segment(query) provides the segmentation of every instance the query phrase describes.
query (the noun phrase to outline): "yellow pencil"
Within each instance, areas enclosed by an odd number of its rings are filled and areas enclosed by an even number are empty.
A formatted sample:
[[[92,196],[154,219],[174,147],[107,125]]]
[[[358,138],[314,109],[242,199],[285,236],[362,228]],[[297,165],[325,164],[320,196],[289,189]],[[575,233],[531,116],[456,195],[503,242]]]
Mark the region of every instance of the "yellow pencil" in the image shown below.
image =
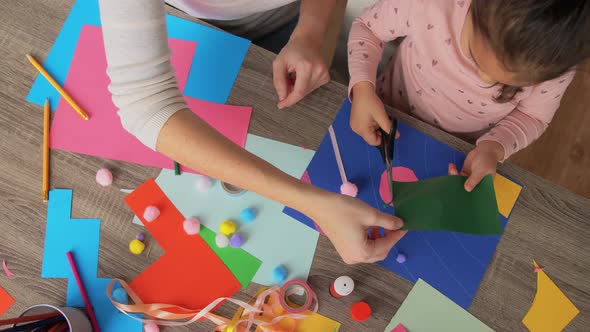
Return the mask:
[[[73,99],[55,80],[31,55],[27,54],[26,56],[32,65],[38,70],[40,74],[44,76],[49,82],[60,94],[72,107],[84,120],[88,120],[89,118],[88,114],[83,111],[82,109]]]
[[[50,100],[46,99],[44,109],[44,114],[43,137],[43,195],[42,197],[44,202],[48,202],[49,177],[49,132],[50,112],[49,101]]]

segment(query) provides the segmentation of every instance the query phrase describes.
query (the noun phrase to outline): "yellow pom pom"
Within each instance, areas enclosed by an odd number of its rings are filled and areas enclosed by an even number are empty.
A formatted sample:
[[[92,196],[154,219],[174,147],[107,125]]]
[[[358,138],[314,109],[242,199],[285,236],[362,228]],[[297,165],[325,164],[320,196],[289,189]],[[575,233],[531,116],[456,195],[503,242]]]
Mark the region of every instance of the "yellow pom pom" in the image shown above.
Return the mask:
[[[136,255],[140,255],[144,250],[145,248],[145,244],[142,242],[136,239],[133,239],[129,244],[129,248],[130,252]]]
[[[236,226],[234,222],[230,220],[224,220],[220,225],[220,232],[225,235],[228,236],[232,234],[236,231]]]

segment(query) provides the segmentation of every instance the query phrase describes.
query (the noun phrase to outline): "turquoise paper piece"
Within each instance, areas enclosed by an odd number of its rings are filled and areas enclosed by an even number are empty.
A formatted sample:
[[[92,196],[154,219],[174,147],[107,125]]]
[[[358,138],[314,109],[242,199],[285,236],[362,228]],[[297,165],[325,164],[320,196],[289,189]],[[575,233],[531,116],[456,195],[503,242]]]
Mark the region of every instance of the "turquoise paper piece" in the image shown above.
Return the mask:
[[[307,279],[317,244],[319,233],[311,229],[292,218],[282,213],[284,206],[251,192],[247,192],[238,196],[232,196],[223,190],[218,180],[208,192],[200,192],[195,189],[195,182],[199,175],[184,173],[179,176],[174,175],[174,171],[164,169],[156,179],[157,183],[185,217],[194,216],[200,219],[203,225],[218,233],[220,223],[227,219],[234,220],[238,226],[237,232],[243,235],[246,241],[242,248],[262,261],[262,265],[252,281],[264,285],[273,285],[272,271],[278,265],[284,265],[288,272],[288,279]],[[269,162],[283,171],[299,179],[313,156],[314,151],[252,135],[248,135],[245,148],[249,151]],[[240,211],[248,207],[255,208],[257,216],[250,224],[240,221]],[[140,223],[135,218],[133,223]]]
[[[391,332],[398,324],[402,324],[408,331],[413,332],[447,331],[452,332],[493,332],[493,330],[431,286],[422,279],[418,280],[385,330],[385,332]]]

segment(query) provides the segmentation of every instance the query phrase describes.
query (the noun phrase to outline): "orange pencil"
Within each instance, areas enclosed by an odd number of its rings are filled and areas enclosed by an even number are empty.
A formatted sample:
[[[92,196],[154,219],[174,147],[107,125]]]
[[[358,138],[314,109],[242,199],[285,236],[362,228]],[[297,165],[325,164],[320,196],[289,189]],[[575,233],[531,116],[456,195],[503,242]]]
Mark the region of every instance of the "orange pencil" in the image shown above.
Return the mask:
[[[27,54],[27,58],[30,62],[39,72],[43,76],[47,79],[47,80],[60,94],[72,107],[84,120],[88,120],[89,116],[82,109],[74,100],[55,80],[42,66],[42,65],[35,60],[31,55]]]
[[[42,197],[44,202],[48,202],[49,177],[49,132],[50,112],[49,101],[50,100],[46,99],[44,109],[43,142],[43,195]]]

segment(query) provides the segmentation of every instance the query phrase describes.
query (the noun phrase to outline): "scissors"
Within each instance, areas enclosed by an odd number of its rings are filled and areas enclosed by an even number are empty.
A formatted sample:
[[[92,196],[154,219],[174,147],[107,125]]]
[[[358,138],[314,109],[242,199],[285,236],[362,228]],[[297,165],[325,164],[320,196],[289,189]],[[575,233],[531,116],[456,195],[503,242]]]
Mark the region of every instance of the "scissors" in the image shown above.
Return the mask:
[[[379,147],[379,150],[386,167],[390,192],[391,196],[391,201],[386,205],[390,205],[393,201],[394,197],[394,185],[392,177],[393,160],[394,152],[394,142],[397,130],[397,119],[392,118],[392,122],[391,129],[389,133],[380,128],[379,131],[381,135],[381,143]]]

